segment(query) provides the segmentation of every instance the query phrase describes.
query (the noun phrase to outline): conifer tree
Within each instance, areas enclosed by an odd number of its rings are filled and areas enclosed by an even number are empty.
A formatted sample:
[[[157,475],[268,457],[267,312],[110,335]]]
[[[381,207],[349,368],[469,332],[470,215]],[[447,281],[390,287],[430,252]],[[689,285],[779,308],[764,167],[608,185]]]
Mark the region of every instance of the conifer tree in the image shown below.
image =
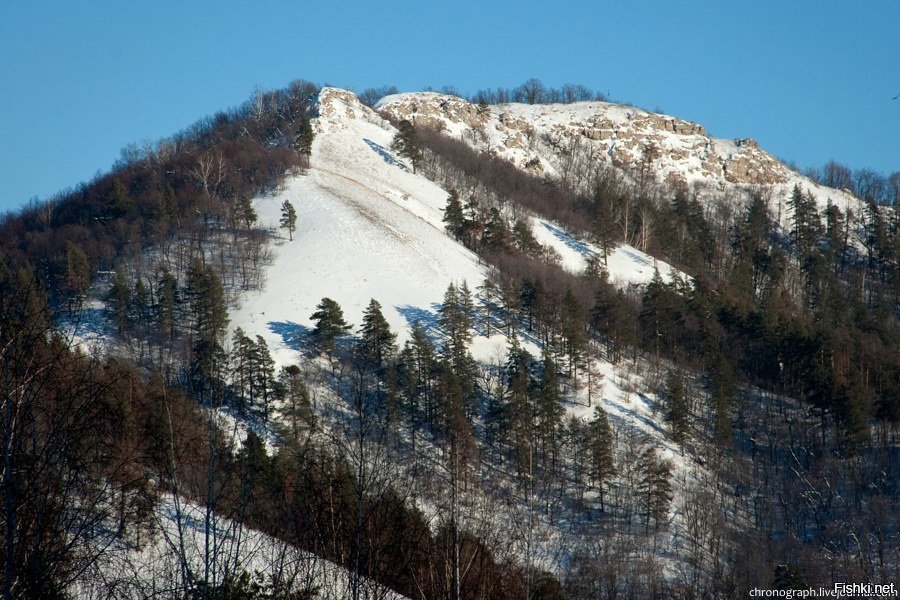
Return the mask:
[[[348,332],[352,326],[346,323],[342,310],[339,304],[332,299],[326,297],[321,300],[311,318],[316,324],[312,334],[313,341],[319,350],[330,355],[334,350],[336,338]]]
[[[489,216],[482,233],[481,242],[482,249],[488,253],[497,253],[504,252],[508,247],[510,235],[505,218],[500,213],[499,209],[495,207],[491,207],[489,211]]]
[[[175,333],[177,322],[177,309],[179,302],[179,296],[178,283],[176,277],[167,269],[163,269],[158,280],[156,288],[156,294],[157,302],[155,308],[155,315],[158,328],[164,339],[171,339]]]
[[[520,478],[530,475],[532,469],[534,425],[534,409],[531,397],[530,356],[519,344],[518,337],[514,333],[511,338],[505,370],[506,383],[508,398],[509,427],[515,456],[517,471]]]
[[[565,410],[562,404],[558,386],[557,367],[555,361],[549,352],[544,349],[540,373],[537,383],[536,398],[537,425],[539,438],[541,442],[541,453],[544,464],[550,461],[555,469],[559,430],[562,424],[562,420]]]
[[[562,331],[565,342],[565,352],[569,359],[569,376],[575,378],[578,373],[578,367],[583,361],[588,349],[588,339],[585,327],[587,319],[584,309],[573,293],[572,289],[568,288],[563,301],[561,319]]]
[[[70,241],[66,241],[66,275],[62,286],[67,295],[68,309],[70,315],[74,315],[81,307],[91,283],[90,262],[84,250],[78,245]]]
[[[287,230],[289,234],[289,240],[292,240],[292,234],[296,227],[296,221],[297,217],[295,207],[286,199],[281,206],[281,215],[279,223],[281,227]]]
[[[516,248],[524,254],[531,257],[537,257],[540,253],[541,247],[534,236],[531,229],[525,220],[519,219],[514,224],[512,236]]]
[[[444,211],[443,220],[447,231],[457,240],[462,240],[465,233],[465,217],[462,204],[458,192],[455,188],[451,188],[449,193]]]
[[[250,198],[246,197],[241,197],[238,201],[235,210],[235,215],[237,220],[244,223],[245,228],[249,230],[254,225],[258,219],[258,215],[252,205]]]
[[[275,375],[275,365],[265,340],[261,335],[257,335],[254,345],[254,351],[253,355],[256,366],[253,373],[254,381],[254,389],[258,398],[262,401],[263,411],[263,418],[266,423],[269,417],[270,404],[276,394],[278,387]]]
[[[127,279],[125,276],[117,272],[112,278],[110,288],[106,296],[107,306],[111,316],[111,321],[115,324],[118,331],[121,335],[129,329],[130,324],[129,313],[132,297],[131,289]]]
[[[606,412],[601,406],[595,406],[594,415],[588,426],[588,449],[591,459],[591,476],[598,489],[601,506],[604,510],[604,488],[607,482],[615,472],[614,449],[613,435]]]
[[[210,395],[217,389],[221,379],[221,370],[223,366],[223,354],[222,341],[228,322],[228,316],[224,290],[219,278],[211,267],[202,263],[199,259],[194,259],[189,270],[186,291],[191,310],[191,328],[193,335],[191,370],[191,377],[197,397],[202,401],[212,401],[217,399]]]
[[[672,467],[670,462],[659,457],[656,448],[649,445],[640,456],[640,479],[638,483],[638,492],[641,496],[644,510],[645,522],[648,530],[652,522],[657,529],[666,521],[673,496],[671,481]]]
[[[285,391],[285,403],[278,415],[287,422],[290,439],[293,443],[299,443],[301,432],[315,428],[315,421],[310,402],[309,392],[301,376],[300,368],[293,364],[282,368],[279,374],[279,379]]]
[[[380,304],[375,299],[371,299],[369,304],[363,313],[363,318],[360,330],[361,338],[359,344],[361,357],[365,363],[373,365],[377,373],[382,374],[387,360],[396,354],[396,335],[392,332],[388,323],[382,313]]]
[[[713,413],[714,439],[719,447],[729,447],[732,443],[732,433],[731,419],[738,393],[731,365],[720,353],[714,359],[709,372],[707,382]]]
[[[683,446],[689,436],[689,416],[687,400],[685,396],[683,379],[676,371],[670,371],[668,375],[666,384],[667,418],[671,425],[673,438],[678,444]]]
[[[246,414],[248,398],[252,403],[253,383],[253,370],[254,366],[253,359],[254,345],[252,340],[247,336],[242,328],[238,326],[232,334],[230,364],[231,362],[231,381],[238,400],[238,408],[241,414]]]
[[[163,219],[170,220],[177,220],[180,213],[179,201],[175,191],[171,185],[166,185],[160,203],[160,212]]]
[[[295,151],[298,152],[303,160],[303,166],[308,167],[310,158],[312,153],[312,147],[315,136],[315,133],[308,118],[303,117],[300,122],[297,133],[294,139],[293,146]]]
[[[398,126],[398,130],[393,139],[391,145],[391,149],[399,154],[400,156],[409,160],[413,168],[413,173],[416,173],[417,167],[422,158],[422,152],[414,126],[409,120],[402,120]]]
[[[108,194],[107,201],[107,206],[110,216],[115,217],[121,217],[130,213],[133,207],[133,201],[123,183],[117,177],[113,182],[112,187]]]

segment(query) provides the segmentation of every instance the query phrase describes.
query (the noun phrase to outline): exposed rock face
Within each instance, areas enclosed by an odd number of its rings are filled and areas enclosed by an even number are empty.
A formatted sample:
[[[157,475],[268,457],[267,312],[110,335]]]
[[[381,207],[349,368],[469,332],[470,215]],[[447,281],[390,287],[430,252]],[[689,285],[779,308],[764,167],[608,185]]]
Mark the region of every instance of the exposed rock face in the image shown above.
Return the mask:
[[[647,169],[660,180],[678,184],[700,181],[721,187],[730,184],[756,185],[786,183],[789,179],[788,169],[773,157],[761,150],[752,139],[722,140],[710,137],[702,125],[677,118],[629,107],[601,102],[580,103],[568,105],[525,105],[477,106],[457,97],[434,93],[416,93],[390,96],[379,102],[379,108],[392,117],[439,129],[468,140],[508,159],[523,168],[542,170],[558,166],[560,156],[580,145],[593,160],[604,161],[626,170]]]

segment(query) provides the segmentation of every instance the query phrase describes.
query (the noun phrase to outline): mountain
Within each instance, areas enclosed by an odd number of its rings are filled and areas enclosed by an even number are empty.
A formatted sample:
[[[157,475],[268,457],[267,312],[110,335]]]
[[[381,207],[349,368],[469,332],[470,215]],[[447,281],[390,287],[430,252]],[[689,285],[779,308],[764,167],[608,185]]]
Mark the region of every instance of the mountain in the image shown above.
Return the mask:
[[[10,596],[42,594],[220,597],[486,598],[741,597],[758,588],[889,580],[897,574],[900,389],[896,212],[814,182],[790,170],[750,140],[715,140],[699,124],[606,102],[488,105],[432,92],[389,95],[370,108],[350,91],[299,82],[209,119],[69,194],[5,221],[0,282],[0,362],[6,414],[4,474],[3,522],[16,540],[4,555]]]

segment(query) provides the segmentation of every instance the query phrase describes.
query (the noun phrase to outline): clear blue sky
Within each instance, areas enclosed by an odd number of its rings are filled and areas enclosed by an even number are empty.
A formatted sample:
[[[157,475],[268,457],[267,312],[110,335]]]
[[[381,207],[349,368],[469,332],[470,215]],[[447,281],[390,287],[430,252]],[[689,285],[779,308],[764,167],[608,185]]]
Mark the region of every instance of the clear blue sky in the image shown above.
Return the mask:
[[[886,173],[900,170],[900,100],[890,100],[900,93],[900,2],[893,0],[855,2],[824,0],[818,2],[620,1],[417,2],[188,1],[51,1],[3,2],[0,8],[0,210],[19,206],[33,196],[43,198],[109,168],[125,144],[169,136],[201,117],[243,102],[257,86],[279,88],[298,78],[358,89],[391,83],[404,91],[451,85],[464,92],[495,86],[512,87],[533,76],[550,85],[579,82],[624,101],[703,123],[713,136],[755,138],[772,153],[807,167],[834,158],[854,168],[867,166]]]

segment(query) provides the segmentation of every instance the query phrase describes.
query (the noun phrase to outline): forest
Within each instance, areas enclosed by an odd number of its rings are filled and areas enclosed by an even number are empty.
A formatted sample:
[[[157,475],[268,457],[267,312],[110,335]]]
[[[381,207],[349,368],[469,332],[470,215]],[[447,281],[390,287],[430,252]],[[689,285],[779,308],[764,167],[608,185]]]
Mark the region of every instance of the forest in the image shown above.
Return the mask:
[[[662,184],[638,169],[630,172],[575,160],[560,180],[536,176],[438,131],[398,122],[393,151],[447,191],[445,230],[490,267],[487,281],[450,283],[432,329],[416,324],[401,347],[374,297],[357,328],[348,324],[338,303],[325,296],[317,307],[298,364],[277,369],[264,339],[229,327],[228,310],[244,292],[261,287],[277,231],[260,226],[251,201],[308,168],[313,151],[316,85],[299,80],[284,90],[265,92],[151,146],[129,149],[111,172],[2,219],[0,230],[0,385],[3,402],[3,598],[66,598],[78,582],[90,581],[96,597],[312,598],[323,592],[313,573],[323,559],[345,567],[347,597],[474,598],[735,598],[755,587],[801,588],[845,581],[889,581],[900,572],[898,425],[900,418],[900,220],[896,208],[900,179],[831,163],[809,174],[827,186],[850,189],[867,208],[854,214],[831,204],[821,213],[806,189],[794,188],[783,226],[764,188],[737,195]],[[603,386],[591,365],[598,355],[655,391],[672,443],[704,468],[702,481],[676,482],[676,468],[643,436],[616,426],[592,395]],[[170,561],[149,580],[124,567],[112,577],[100,564],[120,546],[140,548],[161,535],[153,514],[162,505],[184,523],[195,506],[202,548],[199,565],[185,558],[186,532],[165,536]],[[686,277],[622,289],[607,278],[605,259],[624,242],[680,268]],[[582,274],[570,273],[526,225],[529,214],[550,219],[603,249]],[[84,319],[98,281],[117,344],[109,354],[90,353],[72,345],[64,324]],[[280,569],[267,576],[241,567],[241,536],[220,534],[219,520],[267,533],[280,549]],[[549,91],[533,79],[515,90],[479,91],[475,102],[570,102],[599,99],[580,85]],[[479,364],[468,350],[475,333],[505,332],[510,342],[503,364]],[[257,425],[237,447],[213,408]],[[676,557],[667,549],[673,509],[688,523]],[[564,417],[585,387],[593,417],[587,422]],[[286,202],[280,227],[292,238],[297,214]],[[362,92],[370,105],[390,89]],[[542,349],[534,356],[519,344],[520,337]]]

